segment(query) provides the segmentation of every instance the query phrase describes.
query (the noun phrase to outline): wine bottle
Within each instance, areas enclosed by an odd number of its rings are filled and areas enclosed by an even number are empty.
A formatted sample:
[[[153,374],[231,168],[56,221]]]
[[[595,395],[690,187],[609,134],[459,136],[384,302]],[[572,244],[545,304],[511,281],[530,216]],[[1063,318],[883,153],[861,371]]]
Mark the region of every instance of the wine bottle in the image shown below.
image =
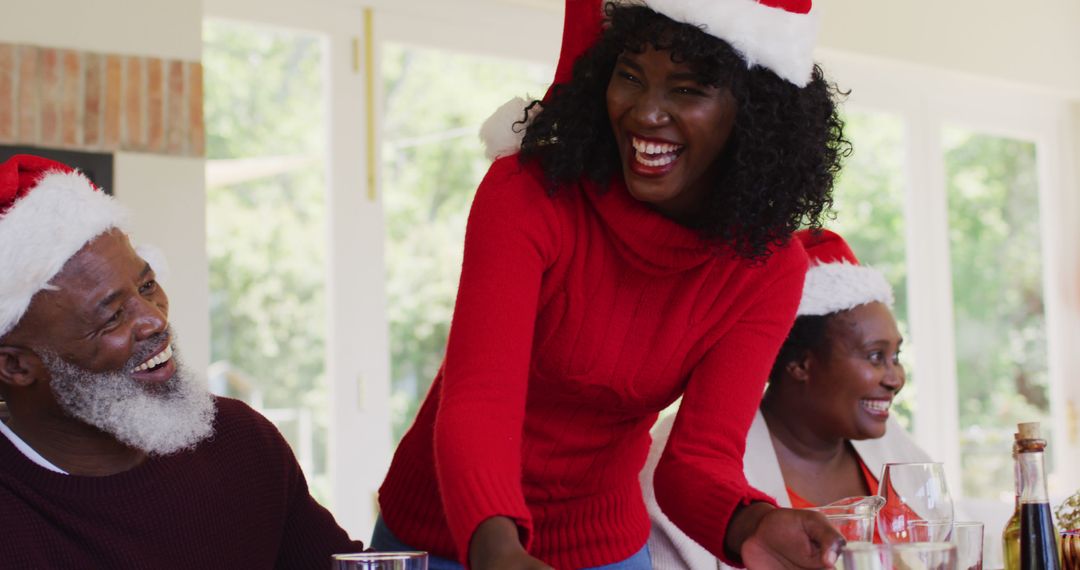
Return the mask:
[[[1061,570],[1060,557],[1057,545],[1058,533],[1053,523],[1048,497],[1043,454],[1047,443],[1041,438],[1039,422],[1019,424],[1020,437],[1017,441],[1016,465],[1019,478],[1020,530],[1020,570]]]
[[[1004,570],[1020,570],[1020,478],[1019,465],[1017,461],[1019,433],[1014,433],[1014,441],[1012,447],[1012,455],[1014,466],[1015,488],[1015,496],[1014,511],[1003,530],[1002,535]]]

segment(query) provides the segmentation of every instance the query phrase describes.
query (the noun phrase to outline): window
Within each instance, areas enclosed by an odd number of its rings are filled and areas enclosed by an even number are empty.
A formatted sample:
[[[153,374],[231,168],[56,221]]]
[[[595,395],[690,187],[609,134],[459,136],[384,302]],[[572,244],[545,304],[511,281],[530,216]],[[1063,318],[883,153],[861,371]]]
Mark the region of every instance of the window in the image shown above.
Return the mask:
[[[496,108],[514,96],[542,96],[554,71],[548,66],[393,43],[383,45],[382,58],[384,102],[382,170],[387,229],[387,288],[391,357],[391,408],[394,440],[398,441],[413,419],[442,361],[460,273],[466,219],[475,190],[490,164],[478,137],[480,125]]]
[[[204,4],[204,88],[207,136],[207,245],[210,261],[213,378],[219,391],[249,400],[283,431],[303,467],[314,495],[334,512],[338,522],[355,537],[369,536],[375,518],[374,496],[389,457],[389,428],[382,397],[387,380],[381,208],[364,150],[365,135],[374,131],[374,119],[365,113],[364,78],[375,76],[362,57],[364,11],[348,5],[301,5],[280,0],[267,0],[255,8],[244,0],[208,0]]]
[[[211,382],[217,393],[246,400],[279,426],[295,451],[317,499],[329,500],[327,473],[327,387],[324,362],[326,318],[325,117],[322,70],[325,58],[323,41],[318,35],[220,21],[208,21],[204,27],[204,55],[208,169],[207,186],[207,243],[210,266],[211,306]]]
[[[862,264],[871,266],[883,272],[893,289],[895,297],[894,313],[903,339],[901,358],[906,370],[907,383],[894,404],[894,410],[899,416],[901,423],[910,429],[913,419],[913,395],[917,388],[914,361],[914,345],[907,316],[908,312],[904,201],[905,178],[904,163],[904,124],[897,114],[860,110],[850,110],[844,113],[845,137],[853,142],[853,153],[846,162],[834,190],[834,218],[824,224],[844,237]]]
[[[989,135],[954,126],[943,129],[943,146],[949,209],[949,233],[953,288],[963,492],[969,497],[1012,499],[1013,492],[1012,458],[1002,450],[1010,449],[1017,422],[1040,420],[1054,450],[1050,418],[1048,365],[1036,153],[1035,143]]]

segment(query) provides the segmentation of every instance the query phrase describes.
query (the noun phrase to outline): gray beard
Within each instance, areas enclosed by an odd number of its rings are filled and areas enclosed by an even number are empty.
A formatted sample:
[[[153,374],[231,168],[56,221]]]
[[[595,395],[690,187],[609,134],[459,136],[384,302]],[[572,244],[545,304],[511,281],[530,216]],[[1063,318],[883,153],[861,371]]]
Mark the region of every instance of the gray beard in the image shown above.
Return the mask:
[[[138,350],[121,371],[98,373],[86,370],[64,360],[57,355],[42,351],[39,355],[51,375],[51,388],[61,408],[70,415],[114,437],[120,442],[151,455],[163,456],[194,448],[201,441],[212,435],[215,412],[215,402],[204,380],[192,374],[182,365],[174,345],[175,375],[161,386],[147,386],[132,378],[129,371],[153,355],[153,351],[161,346],[159,341],[144,343],[146,349]]]

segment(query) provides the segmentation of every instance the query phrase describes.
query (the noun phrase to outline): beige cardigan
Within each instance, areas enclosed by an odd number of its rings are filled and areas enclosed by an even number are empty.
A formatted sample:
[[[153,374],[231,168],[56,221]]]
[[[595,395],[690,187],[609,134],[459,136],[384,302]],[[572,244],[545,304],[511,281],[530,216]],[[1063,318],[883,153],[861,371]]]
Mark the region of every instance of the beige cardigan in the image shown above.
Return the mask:
[[[653,474],[669,436],[675,419],[673,415],[660,421],[653,429],[653,442],[646,465],[641,474],[644,499],[650,515],[652,527],[648,543],[654,570],[722,570],[730,568],[676,527],[661,511],[656,501],[652,484]],[[744,474],[751,485],[775,498],[780,506],[791,507],[774,448],[764,419],[759,410],[749,430],[744,458]],[[931,461],[928,457],[891,417],[885,435],[880,439],[852,441],[853,446],[869,470],[878,475],[886,462],[912,462]]]

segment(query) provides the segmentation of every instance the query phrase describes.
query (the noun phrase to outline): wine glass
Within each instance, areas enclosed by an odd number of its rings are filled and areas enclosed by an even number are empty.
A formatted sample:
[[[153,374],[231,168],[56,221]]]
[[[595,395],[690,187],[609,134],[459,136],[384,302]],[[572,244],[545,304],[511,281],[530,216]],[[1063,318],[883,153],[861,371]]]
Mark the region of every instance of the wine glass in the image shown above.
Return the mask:
[[[360,553],[336,554],[331,557],[332,562],[331,570],[428,570],[428,554],[424,552],[364,552]]]
[[[909,524],[913,521],[927,521],[945,524],[950,530],[953,519],[953,502],[947,488],[942,463],[889,463],[884,466],[879,486],[879,495],[885,500],[885,504],[878,512],[878,532],[884,542],[892,544],[910,541]],[[938,539],[948,540],[947,536]]]

